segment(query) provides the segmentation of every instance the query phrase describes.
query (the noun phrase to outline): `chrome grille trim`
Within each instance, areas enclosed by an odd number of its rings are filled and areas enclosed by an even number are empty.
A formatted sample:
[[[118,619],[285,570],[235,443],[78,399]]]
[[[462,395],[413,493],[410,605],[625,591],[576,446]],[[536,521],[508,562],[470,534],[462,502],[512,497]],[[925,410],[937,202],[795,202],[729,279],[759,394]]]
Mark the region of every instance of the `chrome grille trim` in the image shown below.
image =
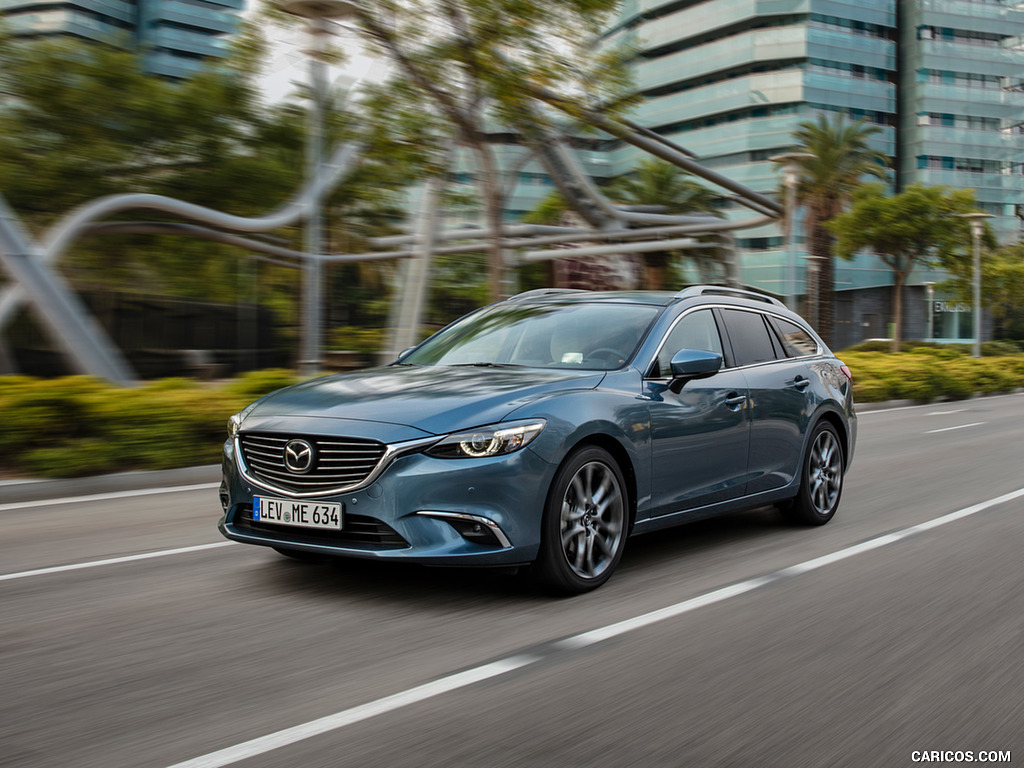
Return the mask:
[[[264,489],[290,497],[301,498],[333,495],[358,490],[372,484],[396,457],[420,450],[436,443],[441,438],[435,436],[401,443],[387,444],[363,438],[320,437],[309,435],[291,435],[280,437],[271,434],[239,432],[234,438],[235,458],[240,474],[248,481]],[[305,474],[295,474],[288,471],[284,464],[284,447],[291,439],[301,438],[311,443],[317,456],[315,469]]]

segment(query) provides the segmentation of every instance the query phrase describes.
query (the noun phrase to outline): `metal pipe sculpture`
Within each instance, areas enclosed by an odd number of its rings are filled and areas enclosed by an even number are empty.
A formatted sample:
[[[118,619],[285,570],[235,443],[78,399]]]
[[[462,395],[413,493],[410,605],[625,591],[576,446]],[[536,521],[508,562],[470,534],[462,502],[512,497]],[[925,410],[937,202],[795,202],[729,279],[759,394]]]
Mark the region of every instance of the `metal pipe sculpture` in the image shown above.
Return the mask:
[[[72,243],[86,234],[132,233],[177,234],[216,241],[270,256],[257,258],[296,267],[317,263],[414,258],[425,260],[431,254],[480,251],[492,233],[482,228],[464,228],[423,235],[424,230],[416,234],[371,239],[371,245],[386,250],[354,254],[311,254],[239,234],[266,233],[306,217],[318,201],[336,187],[357,160],[361,147],[351,142],[339,147],[295,198],[262,217],[242,218],[168,197],[144,194],[115,195],[97,199],[77,208],[52,227],[42,244],[30,240],[16,217],[0,199],[0,261],[15,281],[0,293],[0,333],[24,298],[31,301],[43,322],[78,370],[127,385],[133,381],[131,369],[75,296],[47,265],[59,259]],[[521,261],[584,257],[621,251],[625,243],[630,251],[712,247],[693,238],[714,233],[731,240],[730,232],[773,222],[784,210],[777,202],[698,164],[692,153],[648,129],[621,118],[612,118],[562,102],[550,94],[538,92],[535,97],[628,143],[733,193],[737,201],[761,216],[735,222],[704,215],[677,215],[615,204],[605,198],[567,146],[567,138],[544,127],[543,120],[518,128],[524,141],[543,166],[570,208],[589,226],[505,225],[497,235],[503,247],[524,251]],[[194,222],[102,222],[108,217],[127,210],[150,210]],[[536,250],[542,246],[578,242],[591,244],[580,248]],[[418,316],[402,321],[405,336],[415,332]],[[726,263],[726,278],[738,280],[737,265]]]

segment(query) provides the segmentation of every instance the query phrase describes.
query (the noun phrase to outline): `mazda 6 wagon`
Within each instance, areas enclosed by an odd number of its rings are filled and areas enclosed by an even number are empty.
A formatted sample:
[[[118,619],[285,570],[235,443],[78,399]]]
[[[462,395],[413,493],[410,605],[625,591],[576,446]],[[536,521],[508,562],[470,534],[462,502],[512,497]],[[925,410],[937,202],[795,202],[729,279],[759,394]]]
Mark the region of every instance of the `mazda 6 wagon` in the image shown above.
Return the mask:
[[[444,565],[530,567],[551,589],[578,594],[604,584],[619,563],[629,537],[720,513],[775,503],[793,520],[810,525],[826,524],[836,513],[855,445],[856,425],[850,372],[802,319],[774,299],[752,292],[698,285],[679,292],[592,292],[548,289],[528,292],[480,309],[451,324],[385,366],[319,378],[269,394],[231,417],[224,449],[221,532],[231,540],[267,546],[300,560],[335,556]]]

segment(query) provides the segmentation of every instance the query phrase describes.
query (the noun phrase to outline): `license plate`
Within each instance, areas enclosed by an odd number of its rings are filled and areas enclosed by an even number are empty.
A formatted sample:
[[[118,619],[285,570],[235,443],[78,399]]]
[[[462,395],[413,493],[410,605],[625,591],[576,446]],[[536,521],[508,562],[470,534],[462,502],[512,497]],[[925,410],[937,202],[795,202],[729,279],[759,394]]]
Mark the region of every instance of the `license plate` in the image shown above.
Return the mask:
[[[343,505],[339,503],[303,501],[261,497],[254,497],[252,511],[253,521],[267,523],[319,529],[340,530],[342,527]]]

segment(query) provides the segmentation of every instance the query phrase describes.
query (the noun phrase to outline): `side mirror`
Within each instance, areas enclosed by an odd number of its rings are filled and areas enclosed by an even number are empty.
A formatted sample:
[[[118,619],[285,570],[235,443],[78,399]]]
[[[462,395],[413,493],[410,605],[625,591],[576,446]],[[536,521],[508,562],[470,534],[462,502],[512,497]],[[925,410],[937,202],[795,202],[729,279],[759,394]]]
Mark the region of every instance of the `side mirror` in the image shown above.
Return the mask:
[[[717,353],[704,350],[682,349],[673,356],[670,363],[671,375],[670,389],[677,394],[688,380],[711,377],[721,369],[723,362],[723,356]]]

